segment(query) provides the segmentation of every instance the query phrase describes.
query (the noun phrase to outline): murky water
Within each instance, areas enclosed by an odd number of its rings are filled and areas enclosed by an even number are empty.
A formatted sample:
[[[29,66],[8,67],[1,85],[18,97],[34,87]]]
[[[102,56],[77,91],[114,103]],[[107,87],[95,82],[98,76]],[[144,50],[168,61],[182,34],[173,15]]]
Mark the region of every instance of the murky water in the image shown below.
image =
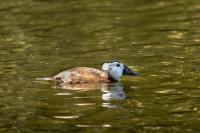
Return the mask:
[[[31,133],[92,132],[132,132],[193,132],[191,133],[200,132],[200,29],[200,1],[196,0],[178,0],[174,1],[154,0],[104,0],[100,1],[84,0],[5,0],[7,1],[0,1],[0,89],[0,132],[13,133],[27,132]],[[37,82],[33,78],[51,76],[67,68],[78,66],[85,66],[99,68],[102,62],[114,59],[120,60],[132,68],[136,69],[141,75],[135,78],[124,77],[119,84],[95,84],[79,86],[71,86],[61,89],[48,82]],[[84,90],[89,87],[89,91]]]

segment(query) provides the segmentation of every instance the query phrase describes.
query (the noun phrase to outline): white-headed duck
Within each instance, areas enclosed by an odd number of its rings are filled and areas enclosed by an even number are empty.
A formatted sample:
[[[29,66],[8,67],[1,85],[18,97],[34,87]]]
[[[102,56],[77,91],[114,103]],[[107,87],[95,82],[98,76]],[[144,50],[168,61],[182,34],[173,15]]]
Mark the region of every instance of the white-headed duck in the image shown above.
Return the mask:
[[[124,75],[125,76],[136,76],[139,74],[135,72],[122,63],[117,61],[109,61],[111,62],[106,62],[102,64],[101,70],[96,69],[87,67],[77,67],[63,71],[54,76],[50,78],[37,78],[37,80],[51,80],[55,83],[64,85],[65,84],[79,84],[92,83],[105,82],[109,83],[110,82],[115,82],[119,81],[120,77]]]

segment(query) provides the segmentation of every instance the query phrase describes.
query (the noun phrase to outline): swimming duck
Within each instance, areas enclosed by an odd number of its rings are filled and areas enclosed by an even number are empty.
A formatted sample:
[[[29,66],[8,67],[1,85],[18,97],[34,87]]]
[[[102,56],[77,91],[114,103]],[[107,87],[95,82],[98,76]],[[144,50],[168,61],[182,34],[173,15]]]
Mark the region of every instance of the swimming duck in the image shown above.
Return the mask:
[[[122,63],[117,61],[109,61],[111,62],[106,62],[102,64],[101,70],[96,69],[87,67],[78,67],[66,70],[61,72],[54,76],[50,78],[38,78],[38,80],[52,80],[54,83],[59,84],[65,85],[70,84],[79,84],[90,83],[107,82],[107,83],[111,82],[115,82],[119,81],[120,77],[124,75],[125,76],[136,76],[139,74],[135,72]]]

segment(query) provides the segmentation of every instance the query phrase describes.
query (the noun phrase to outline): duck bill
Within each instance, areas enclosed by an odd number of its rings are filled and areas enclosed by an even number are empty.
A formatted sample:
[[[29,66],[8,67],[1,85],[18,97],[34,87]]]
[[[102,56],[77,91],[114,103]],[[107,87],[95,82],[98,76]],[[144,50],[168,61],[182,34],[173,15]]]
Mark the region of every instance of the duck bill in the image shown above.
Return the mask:
[[[125,65],[124,66],[123,75],[126,76],[138,76],[138,74],[139,73],[135,72],[129,68]]]

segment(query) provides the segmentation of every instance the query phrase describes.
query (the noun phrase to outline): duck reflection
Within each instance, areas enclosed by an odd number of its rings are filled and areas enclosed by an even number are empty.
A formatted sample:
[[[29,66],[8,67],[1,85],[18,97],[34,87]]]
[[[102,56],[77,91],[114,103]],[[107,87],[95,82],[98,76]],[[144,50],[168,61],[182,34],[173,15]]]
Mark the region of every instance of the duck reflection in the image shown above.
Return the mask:
[[[123,87],[122,83],[118,82],[116,83],[104,83],[88,84],[83,84],[69,85],[59,86],[59,89],[60,88],[68,90],[71,90],[79,92],[86,91],[90,91],[101,90],[102,94],[101,97],[103,101],[102,105],[103,107],[112,108],[116,108],[119,106],[113,105],[112,106],[111,101],[114,100],[124,100],[126,97],[125,93],[123,89],[124,89],[124,85]],[[57,85],[56,88],[58,88],[58,87]]]
[[[115,100],[124,100],[126,97],[125,93],[123,89],[124,88],[122,84],[118,82],[119,83],[114,83],[106,85],[105,87],[101,88],[102,93],[103,92],[102,96],[102,100],[104,100],[104,102],[102,104],[103,107],[108,108],[118,108],[121,106],[114,104],[116,105],[112,104],[112,102],[110,101]]]
[[[105,86],[101,88],[102,93],[103,92],[102,96],[102,100],[108,101],[111,100],[124,100],[126,96],[125,95],[125,91],[124,93],[123,88],[124,88],[121,83],[111,83],[113,84],[108,84]]]

